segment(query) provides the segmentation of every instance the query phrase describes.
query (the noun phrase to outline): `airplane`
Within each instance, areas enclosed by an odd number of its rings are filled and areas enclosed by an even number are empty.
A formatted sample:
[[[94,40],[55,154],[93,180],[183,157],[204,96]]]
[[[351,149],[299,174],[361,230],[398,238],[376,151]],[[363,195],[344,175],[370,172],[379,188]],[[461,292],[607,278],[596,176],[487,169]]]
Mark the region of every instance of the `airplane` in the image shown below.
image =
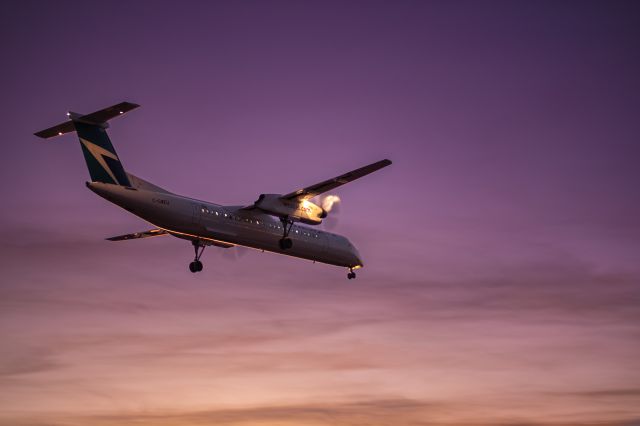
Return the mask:
[[[91,179],[85,185],[94,193],[152,224],[155,229],[107,238],[111,241],[121,241],[169,235],[190,241],[194,248],[195,254],[194,260],[189,264],[189,270],[194,273],[204,270],[200,259],[207,245],[226,249],[241,246],[348,268],[347,279],[356,279],[355,270],[363,267],[363,261],[355,246],[344,236],[298,224],[317,226],[328,216],[328,210],[314,203],[311,199],[392,164],[391,160],[385,159],[286,194],[261,194],[254,203],[244,206],[225,206],[178,195],[125,171],[106,131],[109,126],[108,121],[140,106],[134,103],[123,102],[86,115],[68,112],[68,121],[35,133],[39,138],[47,139],[73,132],[77,133]]]

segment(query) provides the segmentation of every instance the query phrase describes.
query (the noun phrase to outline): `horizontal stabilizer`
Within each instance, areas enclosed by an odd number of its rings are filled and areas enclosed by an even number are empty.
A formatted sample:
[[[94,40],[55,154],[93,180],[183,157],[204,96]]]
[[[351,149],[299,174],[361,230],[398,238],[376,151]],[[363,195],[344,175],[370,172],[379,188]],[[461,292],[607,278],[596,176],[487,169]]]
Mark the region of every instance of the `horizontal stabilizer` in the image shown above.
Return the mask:
[[[159,229],[152,229],[152,230],[141,232],[123,235],[107,238],[106,239],[110,241],[121,241],[135,239],[146,238],[158,236],[168,235],[167,231]]]
[[[137,104],[126,102],[122,102],[120,103],[86,115],[82,115],[74,113],[68,113],[68,116],[73,119],[35,133],[36,136],[46,139],[75,131],[74,121],[94,125],[103,125],[108,121],[140,106]]]
[[[44,130],[35,133],[36,136],[46,139],[53,137],[58,136],[75,131],[75,127],[72,121],[68,121],[63,123],[62,123]]]
[[[105,123],[110,120],[134,109],[139,107],[140,105],[128,102],[123,102],[103,109],[80,117],[79,121],[87,122],[97,124]]]

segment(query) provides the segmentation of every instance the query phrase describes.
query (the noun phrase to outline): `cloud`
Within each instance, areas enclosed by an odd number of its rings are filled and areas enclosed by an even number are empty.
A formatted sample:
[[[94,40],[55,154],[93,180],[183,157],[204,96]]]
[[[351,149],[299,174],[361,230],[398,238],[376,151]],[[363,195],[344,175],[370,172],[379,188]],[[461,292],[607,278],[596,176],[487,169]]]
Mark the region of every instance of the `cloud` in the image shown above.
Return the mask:
[[[164,426],[184,425],[195,426],[216,424],[232,426],[265,425],[298,425],[302,424],[310,426],[374,425],[426,425],[435,424],[433,419],[443,419],[443,404],[400,398],[353,401],[303,404],[280,405],[179,412],[134,412],[115,414],[99,414],[83,416],[75,416],[55,415],[48,417],[50,424],[63,426],[85,424],[97,426],[106,426],[126,424]],[[35,418],[30,422],[20,423],[26,426],[34,426],[42,423]]]
[[[640,388],[621,388],[617,389],[614,388],[610,389],[601,389],[589,390],[578,392],[570,392],[560,393],[557,395],[573,396],[577,397],[598,398],[640,398]]]
[[[38,415],[13,423],[22,426],[39,426],[44,424],[58,426],[74,426],[78,425],[107,426],[134,424],[138,426],[200,426],[212,424],[230,426],[304,425],[309,426],[362,426],[366,425],[387,426],[441,426],[566,426],[578,424],[589,426],[635,426],[639,422],[632,418],[626,419],[613,415],[597,416],[588,420],[571,421],[571,416],[562,416],[566,419],[531,421],[508,415],[494,417],[488,420],[480,407],[475,407],[471,404],[455,404],[403,398],[388,398],[318,403],[261,406],[240,408],[224,408],[208,410],[177,411],[159,411],[149,410],[114,413],[99,413],[83,415],[67,415],[59,413],[44,413],[41,420]],[[464,412],[462,416],[457,415]]]
[[[60,368],[63,364],[53,359],[53,352],[49,349],[45,347],[29,347],[27,348],[16,346],[14,342],[7,340],[3,341],[3,347],[0,351],[0,380],[25,374],[38,373]]]
[[[638,279],[633,275],[601,270],[565,254],[508,265],[496,265],[488,272],[469,278],[456,276],[444,281],[430,276],[427,267],[419,275],[366,276],[354,283],[330,278],[331,272],[314,274],[280,273],[266,280],[262,266],[279,269],[260,259],[244,270],[241,279],[224,269],[203,279],[166,265],[171,255],[184,255],[183,246],[163,248],[167,253],[137,257],[140,246],[114,251],[91,243],[74,252],[69,244],[56,247],[7,248],[12,280],[3,282],[0,310],[11,350],[0,354],[1,372],[9,381],[6,408],[21,404],[34,415],[56,405],[80,402],[79,409],[55,420],[54,424],[194,424],[326,424],[347,425],[380,424],[483,424],[535,424],[543,419],[541,399],[563,394],[573,405],[590,404],[592,411],[581,415],[574,406],[554,406],[556,414],[545,425],[566,416],[615,424],[606,414],[611,407],[624,409],[633,404],[634,375],[627,373],[638,349],[636,324],[640,318]],[[207,392],[243,406],[237,409],[208,409]],[[497,396],[515,389],[521,398],[532,398],[527,404]],[[44,260],[41,268],[28,268],[27,252]],[[469,419],[483,403],[488,408],[474,422]],[[365,392],[368,399],[351,401],[347,395]],[[180,401],[166,396],[172,389],[184,396]],[[70,261],[77,256],[83,261],[79,272]],[[140,261],[157,262],[153,268],[139,268]],[[468,399],[473,392],[483,395],[478,402]],[[83,408],[98,414],[81,418]],[[621,405],[611,405],[617,391]],[[64,390],[64,394],[48,394],[51,389]],[[194,398],[200,411],[190,411]]]
[[[500,268],[492,273],[469,279],[445,282],[415,279],[409,282],[395,282],[391,285],[383,285],[381,291],[391,303],[404,305],[402,312],[407,315],[413,312],[436,318],[457,317],[461,319],[474,317],[491,318],[513,318],[514,314],[531,318],[536,317],[539,322],[568,320],[581,322],[640,321],[640,278],[632,274],[596,271],[591,265],[566,257],[555,261],[533,262]]]
[[[425,424],[430,415],[430,411],[441,411],[439,404],[406,399],[384,399],[382,400],[367,400],[363,401],[272,406],[238,409],[226,409],[174,414],[168,413],[157,415],[96,416],[90,419],[89,423],[100,425],[121,424],[126,423],[167,425],[190,424],[195,425],[218,424],[237,425],[254,424],[258,425],[276,424],[335,425],[380,424]]]

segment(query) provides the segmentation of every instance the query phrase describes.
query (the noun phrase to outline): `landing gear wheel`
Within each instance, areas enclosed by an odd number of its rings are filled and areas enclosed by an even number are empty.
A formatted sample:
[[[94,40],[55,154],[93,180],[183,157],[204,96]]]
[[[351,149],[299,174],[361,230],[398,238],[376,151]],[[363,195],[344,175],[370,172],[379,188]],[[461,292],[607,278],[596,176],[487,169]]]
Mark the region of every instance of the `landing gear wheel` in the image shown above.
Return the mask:
[[[283,238],[279,240],[279,246],[282,250],[286,250],[292,248],[293,243],[291,239],[289,238]]]
[[[283,226],[283,235],[279,242],[279,246],[281,250],[286,250],[291,248],[293,244],[292,240],[288,236],[293,226],[294,222],[287,217],[281,217],[280,220]]]
[[[357,278],[356,277],[356,273],[351,270],[350,271],[347,275],[347,277],[349,280]]]
[[[203,270],[203,263],[199,260],[203,253],[206,245],[199,240],[193,240],[192,243],[194,247],[195,255],[195,259],[189,265],[189,270],[193,273],[199,272]]]

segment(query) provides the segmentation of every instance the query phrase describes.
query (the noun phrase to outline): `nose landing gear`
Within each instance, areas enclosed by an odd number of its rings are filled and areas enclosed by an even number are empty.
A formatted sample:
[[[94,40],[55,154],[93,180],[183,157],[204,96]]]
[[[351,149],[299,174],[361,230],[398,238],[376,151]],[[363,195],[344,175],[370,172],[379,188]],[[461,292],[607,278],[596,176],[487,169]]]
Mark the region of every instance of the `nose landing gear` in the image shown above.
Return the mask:
[[[349,280],[354,279],[356,278],[356,274],[353,270],[353,268],[349,268],[349,274],[348,272],[347,277]]]
[[[206,245],[199,240],[193,240],[192,243],[194,247],[195,253],[195,257],[194,261],[189,264],[189,270],[193,273],[199,272],[203,270],[203,265],[200,259],[205,249]]]

